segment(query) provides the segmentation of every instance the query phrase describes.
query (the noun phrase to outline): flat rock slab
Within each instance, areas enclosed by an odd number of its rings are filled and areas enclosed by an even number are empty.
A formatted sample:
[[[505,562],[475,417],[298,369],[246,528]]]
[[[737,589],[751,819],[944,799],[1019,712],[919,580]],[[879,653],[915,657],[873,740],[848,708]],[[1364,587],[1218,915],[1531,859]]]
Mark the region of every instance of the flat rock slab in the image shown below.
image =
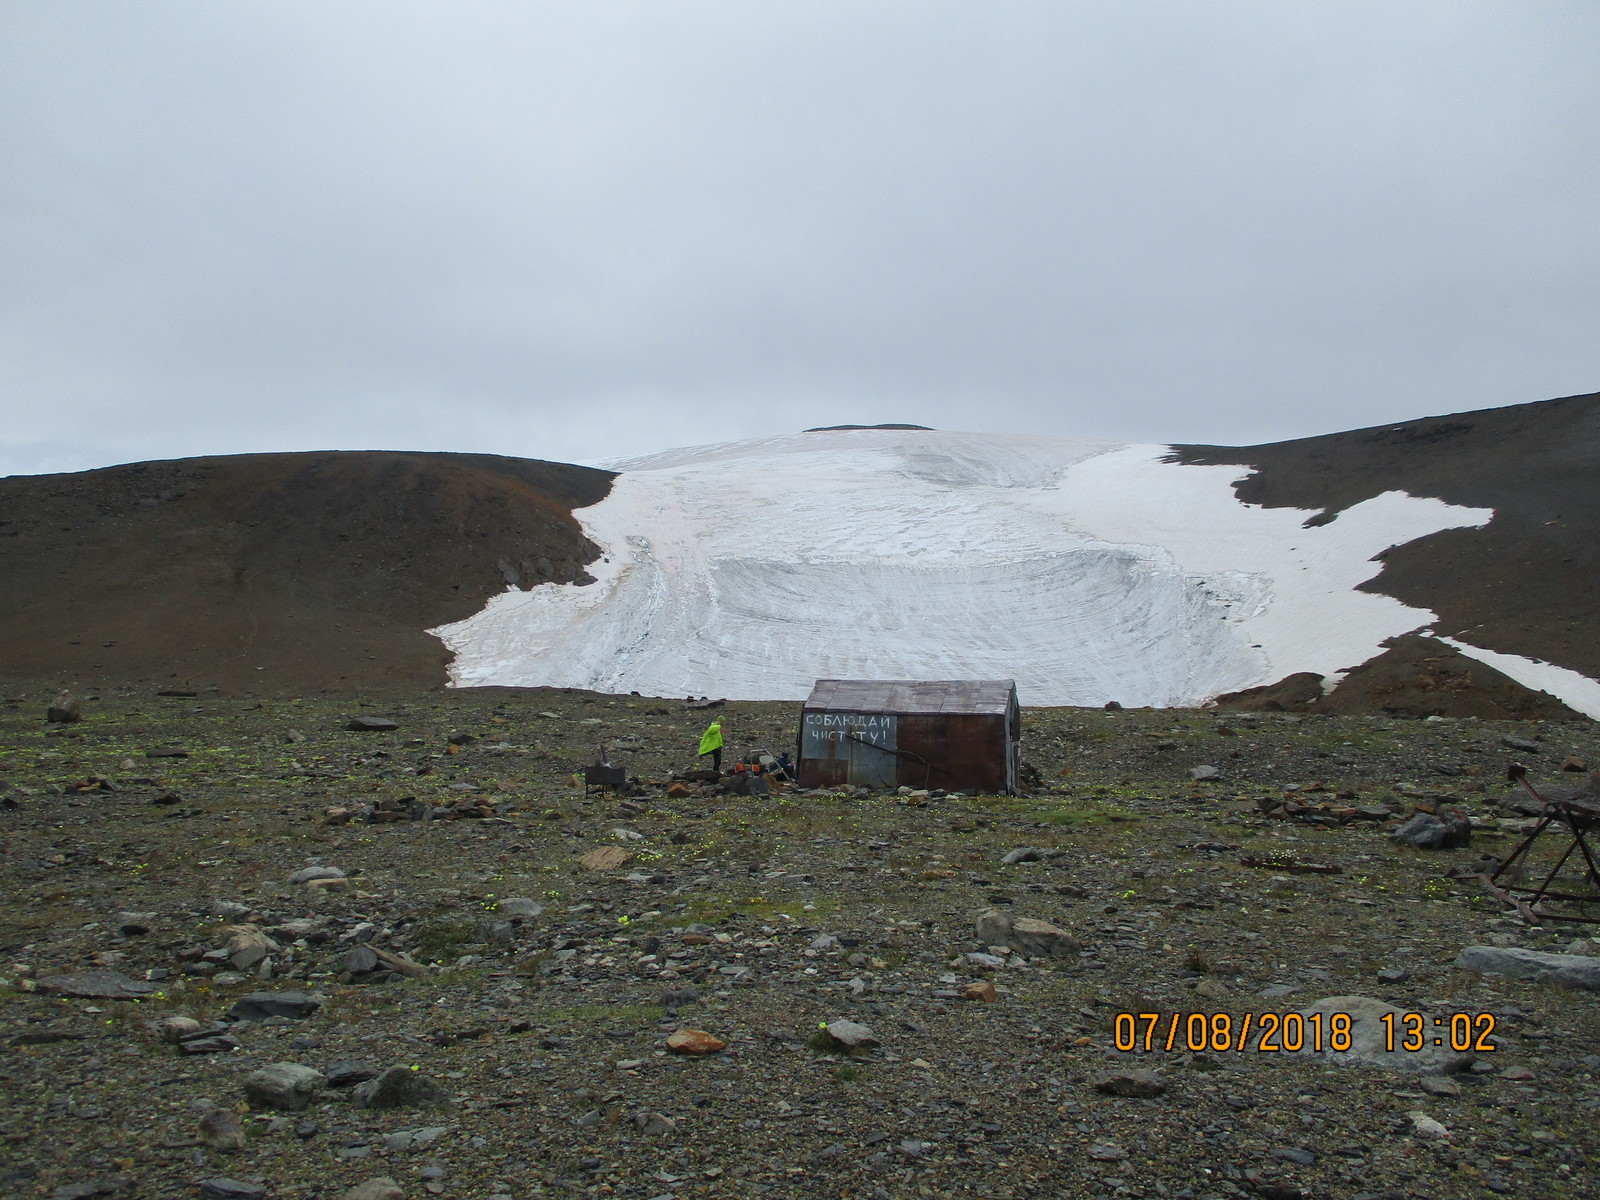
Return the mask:
[[[398,730],[400,725],[391,718],[372,716],[353,717],[344,728],[349,731],[389,731]]]
[[[1529,981],[1547,981],[1561,986],[1583,991],[1600,991],[1600,957],[1562,954],[1522,948],[1476,946],[1463,949],[1452,964],[1458,968],[1483,973],[1495,973]]]
[[[704,1055],[716,1053],[725,1048],[726,1042],[703,1030],[685,1028],[676,1031],[666,1039],[666,1049],[672,1053],[686,1055]]]
[[[404,1200],[405,1193],[394,1179],[387,1177],[376,1177],[367,1180],[343,1193],[341,1200]]]
[[[589,871],[602,871],[615,870],[626,864],[633,857],[631,852],[619,846],[609,846],[595,849],[582,856],[578,861],[580,867]]]
[[[330,1086],[338,1088],[350,1087],[378,1077],[379,1073],[377,1068],[362,1060],[342,1060],[331,1063],[322,1072],[327,1078]]]
[[[267,1190],[264,1184],[251,1181],[242,1181],[220,1177],[204,1180],[199,1183],[200,1195],[207,1200],[262,1200]]]
[[[236,1021],[256,1021],[276,1017],[304,1019],[312,1015],[321,1005],[324,998],[318,994],[293,991],[279,992],[251,992],[239,998],[226,1013],[225,1019]]]
[[[37,990],[49,994],[94,999],[140,999],[159,990],[159,985],[135,980],[114,972],[80,972],[54,976],[38,980]]]
[[[867,1050],[878,1045],[878,1040],[870,1028],[864,1024],[846,1019],[831,1021],[824,1026],[824,1030],[836,1047],[853,1052]]]
[[[345,879],[345,873],[341,868],[323,865],[313,865],[298,870],[288,875],[287,882],[292,885],[300,885],[326,879]]]
[[[1372,997],[1349,995],[1323,998],[1300,1012],[1304,1020],[1304,1047],[1299,1054],[1337,1065],[1376,1067],[1398,1073],[1417,1075],[1451,1074],[1467,1070],[1476,1056],[1471,1052],[1456,1052],[1449,1047],[1447,1026],[1434,1027],[1430,1017],[1424,1013],[1423,1047],[1415,1052],[1401,1049],[1410,1029],[1403,1021],[1404,1014],[1415,1010],[1404,1009]],[[1341,1051],[1330,1049],[1333,1015],[1346,1014],[1350,1019],[1350,1047]],[[1320,1017],[1322,1049],[1316,1051],[1313,1040],[1313,1017]],[[1433,1045],[1435,1036],[1442,1038],[1443,1045]],[[1386,1015],[1393,1019],[1385,1023]]]
[[[51,1200],[89,1200],[94,1197],[119,1195],[132,1190],[132,1180],[121,1177],[109,1177],[81,1183],[65,1185],[55,1188],[51,1193]]]

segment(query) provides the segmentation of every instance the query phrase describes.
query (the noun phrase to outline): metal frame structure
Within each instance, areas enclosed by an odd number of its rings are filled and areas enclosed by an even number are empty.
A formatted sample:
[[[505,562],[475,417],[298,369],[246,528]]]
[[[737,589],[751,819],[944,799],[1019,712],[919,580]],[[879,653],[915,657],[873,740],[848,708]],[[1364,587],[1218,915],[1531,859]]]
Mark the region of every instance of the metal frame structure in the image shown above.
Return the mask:
[[[1481,877],[1485,887],[1503,901],[1513,905],[1528,923],[1555,920],[1600,924],[1600,916],[1552,912],[1539,907],[1545,900],[1560,901],[1579,905],[1600,904],[1600,863],[1586,836],[1591,830],[1600,829],[1600,798],[1591,799],[1578,795],[1552,800],[1541,795],[1528,780],[1526,768],[1513,764],[1506,773],[1509,780],[1520,783],[1541,806],[1538,822],[1506,859]],[[1529,886],[1522,883],[1519,859],[1523,870],[1532,862],[1531,849],[1536,840],[1554,825],[1565,831],[1571,840],[1539,883]],[[1552,885],[1576,850],[1586,866],[1585,879],[1589,886],[1587,894],[1555,890]]]

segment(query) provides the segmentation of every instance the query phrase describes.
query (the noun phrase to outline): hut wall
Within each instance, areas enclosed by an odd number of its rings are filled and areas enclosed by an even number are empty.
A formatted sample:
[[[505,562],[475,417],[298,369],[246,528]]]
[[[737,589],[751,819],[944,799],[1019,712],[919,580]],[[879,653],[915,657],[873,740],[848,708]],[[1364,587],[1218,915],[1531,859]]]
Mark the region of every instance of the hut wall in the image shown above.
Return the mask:
[[[997,793],[1008,791],[1014,782],[1013,753],[1007,716],[995,714],[886,714],[807,711],[802,713],[798,782],[801,787],[862,786],[879,789],[902,786]]]

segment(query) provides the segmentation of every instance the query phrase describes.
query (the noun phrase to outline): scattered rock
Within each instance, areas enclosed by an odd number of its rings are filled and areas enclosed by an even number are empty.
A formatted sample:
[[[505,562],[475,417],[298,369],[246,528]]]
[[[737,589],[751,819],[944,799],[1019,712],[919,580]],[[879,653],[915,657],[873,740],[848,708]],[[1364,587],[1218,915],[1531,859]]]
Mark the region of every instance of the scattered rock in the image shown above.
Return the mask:
[[[293,872],[286,880],[290,885],[302,885],[322,880],[337,879],[342,881],[345,877],[345,872],[337,867],[322,865],[312,865]]]
[[[218,1109],[204,1115],[199,1122],[198,1132],[200,1141],[211,1149],[226,1152],[242,1149],[245,1143],[244,1133],[237,1116],[226,1109]]]
[[[841,1019],[830,1022],[823,1026],[822,1030],[833,1049],[854,1053],[867,1051],[879,1044],[872,1030],[864,1024],[846,1019]]]
[[[199,1185],[201,1196],[206,1200],[261,1200],[266,1194],[265,1183],[241,1181],[220,1177],[201,1181]]]
[[[200,1033],[203,1028],[199,1021],[184,1016],[171,1016],[155,1022],[153,1029],[161,1040],[170,1044],[175,1044],[186,1038]]]
[[[344,727],[349,731],[365,731],[370,732],[399,730],[399,723],[387,717],[373,716],[358,716],[349,720]]]
[[[330,1086],[337,1088],[350,1087],[378,1077],[379,1071],[367,1062],[360,1060],[340,1060],[330,1064],[322,1070]]]
[[[505,899],[498,902],[495,911],[502,916],[530,918],[542,915],[544,911],[543,906],[532,899],[519,897]]]
[[[1547,981],[1559,986],[1586,991],[1600,991],[1600,957],[1561,954],[1514,947],[1473,946],[1462,949],[1452,964],[1458,968],[1483,973],[1494,973],[1525,980]]]
[[[246,1078],[244,1087],[247,1100],[254,1106],[297,1112],[307,1107],[327,1083],[326,1078],[313,1068],[293,1063],[277,1063],[258,1069]]]
[[[298,1020],[306,1018],[316,1012],[323,1002],[323,997],[319,994],[294,991],[277,992],[259,991],[245,994],[235,1001],[225,1015],[225,1019],[246,1022],[263,1020],[273,1017],[284,1017]]]
[[[105,971],[71,973],[39,979],[36,984],[37,990],[49,994],[92,999],[139,999],[159,990],[157,983],[134,980],[118,973]]]
[[[1304,1048],[1298,1053],[1334,1064],[1372,1066],[1404,1074],[1451,1074],[1469,1069],[1475,1056],[1472,1052],[1456,1052],[1445,1046],[1426,1044],[1418,1051],[1407,1051],[1401,1048],[1404,1035],[1403,1017],[1407,1010],[1368,996],[1348,995],[1323,998],[1301,1012],[1305,1022]],[[1336,1013],[1350,1016],[1350,1049],[1341,1051],[1333,1050],[1330,1045],[1331,1021]],[[1315,1049],[1312,1034],[1314,1016],[1320,1018],[1323,1034],[1321,1052]],[[1387,1024],[1382,1020],[1387,1014],[1393,1021]]]
[[[687,1028],[674,1031],[666,1040],[666,1049],[671,1053],[685,1055],[704,1055],[716,1053],[724,1049],[726,1045],[724,1041],[703,1030]]]
[[[388,1177],[375,1177],[366,1180],[344,1192],[340,1200],[404,1200],[404,1191],[396,1181]]]
[[[997,1000],[997,992],[993,984],[987,981],[978,981],[963,985],[958,994],[960,999],[967,1001],[978,1001],[992,1003]]]
[[[1012,850],[1005,854],[1001,860],[1002,864],[1007,865],[1029,862],[1038,862],[1057,855],[1059,851],[1049,850],[1032,847],[1021,847]]]
[[[676,1131],[677,1125],[675,1119],[658,1112],[642,1112],[634,1114],[635,1127],[643,1134],[650,1136],[668,1136]]]
[[[223,948],[227,952],[228,960],[236,970],[247,970],[281,949],[279,945],[258,928],[251,926],[236,926],[224,931],[228,936]]]
[[[81,702],[68,692],[62,692],[47,709],[46,719],[48,723],[59,724],[77,723],[83,720]]]
[[[626,864],[633,856],[631,852],[619,846],[607,846],[594,849],[580,857],[578,861],[580,867],[585,870],[596,872],[615,870]]]
[[[89,1200],[94,1197],[119,1195],[132,1189],[132,1180],[122,1177],[109,1177],[81,1183],[65,1185],[55,1188],[51,1193],[51,1200]],[[16,1183],[37,1173],[24,1168],[25,1172],[6,1177]]]
[[[415,978],[429,973],[429,968],[423,964],[416,962],[407,956],[381,947],[373,947],[373,951],[382,966],[407,978]]]
[[[352,1101],[357,1107],[376,1109],[404,1107],[431,1107],[444,1101],[447,1095],[440,1087],[425,1075],[406,1066],[393,1066],[378,1076],[358,1085],[352,1094]]]
[[[344,968],[352,975],[368,974],[377,969],[379,962],[378,956],[370,945],[361,942],[344,955],[343,962]]]
[[[1101,1142],[1092,1144],[1087,1151],[1088,1155],[1092,1160],[1106,1162],[1117,1161],[1127,1158],[1127,1151],[1115,1143]]]
[[[1008,947],[1033,957],[1074,954],[1083,949],[1082,944],[1066,931],[1050,923],[1035,919],[1014,917],[997,909],[991,908],[980,914],[977,920],[977,934],[979,939],[987,945]]]
[[[1167,1084],[1155,1071],[1128,1071],[1097,1077],[1091,1084],[1095,1091],[1112,1095],[1137,1098],[1152,1098],[1161,1094],[1166,1090]]]
[[[1391,838],[1422,849],[1449,849],[1467,846],[1471,841],[1471,823],[1465,815],[1451,810],[1441,809],[1437,814],[1418,812],[1391,833]]]
[[[1407,1115],[1412,1124],[1415,1136],[1426,1139],[1444,1139],[1450,1136],[1449,1129],[1423,1111],[1411,1111]]]
[[[1195,782],[1217,780],[1222,776],[1219,769],[1213,765],[1204,764],[1193,767],[1190,771],[1191,777]]]

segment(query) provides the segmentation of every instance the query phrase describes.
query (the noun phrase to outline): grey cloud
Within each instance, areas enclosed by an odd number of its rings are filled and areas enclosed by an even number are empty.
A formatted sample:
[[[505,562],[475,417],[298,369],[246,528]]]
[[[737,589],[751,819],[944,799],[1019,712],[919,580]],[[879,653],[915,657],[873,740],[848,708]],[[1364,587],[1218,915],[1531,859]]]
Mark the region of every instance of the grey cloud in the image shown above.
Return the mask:
[[[14,415],[0,434],[0,472],[201,453],[342,446],[488,450],[578,461],[850,419],[1165,440],[1250,442],[1600,388],[1600,243],[1595,239],[1600,17],[1590,6],[1427,5],[695,4],[126,4],[103,8],[22,1],[0,12],[0,274],[0,372]]]

